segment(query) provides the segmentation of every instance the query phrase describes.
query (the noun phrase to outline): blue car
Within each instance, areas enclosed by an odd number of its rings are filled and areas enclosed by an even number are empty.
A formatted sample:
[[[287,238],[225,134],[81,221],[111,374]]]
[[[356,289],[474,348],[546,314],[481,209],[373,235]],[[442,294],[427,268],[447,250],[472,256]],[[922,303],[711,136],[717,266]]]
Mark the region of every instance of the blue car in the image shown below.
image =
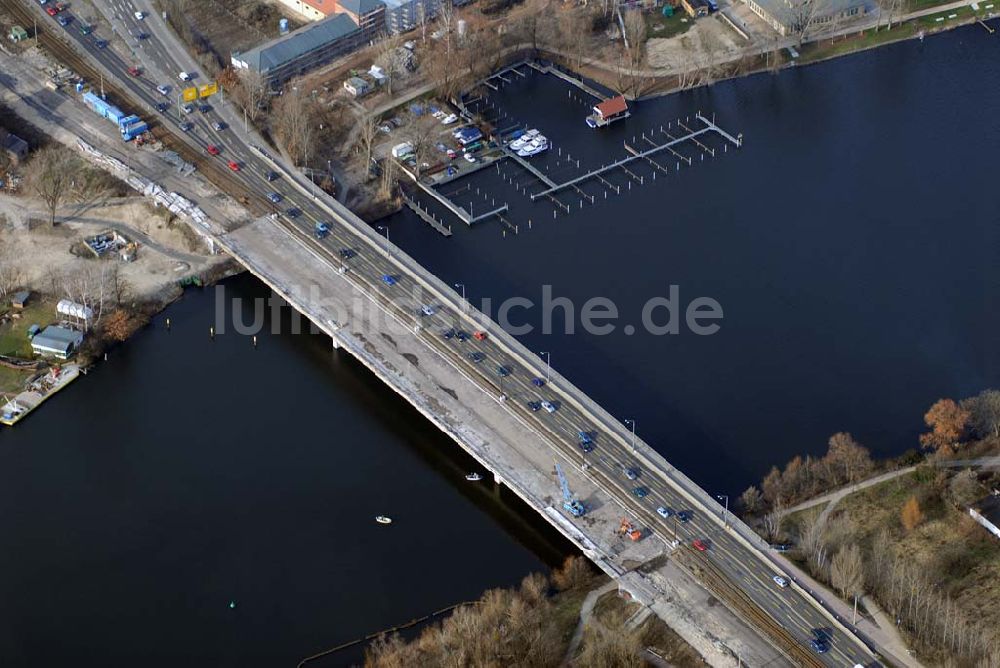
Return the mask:
[[[589,444],[593,443],[593,437],[591,432],[579,431],[578,433],[578,437],[581,444]]]
[[[647,488],[640,486],[633,488],[632,492],[634,496],[640,499],[645,498],[648,494]]]
[[[396,284],[396,278],[391,275],[385,274],[387,275],[382,275],[381,280],[387,285],[391,286]]]
[[[108,45],[108,41],[103,39],[99,39],[95,41],[95,46],[99,49],[105,49]]]
[[[456,333],[455,328],[449,328],[442,333],[443,339],[449,340],[455,337]]]
[[[275,192],[269,192],[266,196],[269,201],[276,204],[282,201],[282,196]]]
[[[677,511],[677,518],[683,523],[687,523],[690,519],[690,514],[686,511]]]
[[[542,408],[541,402],[537,401],[528,401],[527,406],[532,412],[536,412]]]
[[[461,342],[467,341],[471,337],[468,333],[460,329],[455,335],[457,340]]]
[[[468,354],[468,358],[474,363],[478,363],[482,362],[485,358],[484,354],[480,352],[473,352]]]
[[[340,257],[345,260],[352,259],[357,254],[352,249],[348,248],[342,248],[339,252]]]
[[[532,380],[532,384],[537,387],[539,387],[539,388],[544,386],[546,382],[543,378],[542,378],[537,377]]]
[[[506,377],[510,375],[510,368],[503,366],[498,366],[496,370],[498,375],[502,377]]]
[[[829,649],[829,647],[824,641],[814,638],[810,640],[810,644],[812,648],[816,653],[821,654],[826,653]]]
[[[580,442],[579,445],[580,449],[585,453],[589,453],[594,451],[595,447],[592,443],[588,443]]]

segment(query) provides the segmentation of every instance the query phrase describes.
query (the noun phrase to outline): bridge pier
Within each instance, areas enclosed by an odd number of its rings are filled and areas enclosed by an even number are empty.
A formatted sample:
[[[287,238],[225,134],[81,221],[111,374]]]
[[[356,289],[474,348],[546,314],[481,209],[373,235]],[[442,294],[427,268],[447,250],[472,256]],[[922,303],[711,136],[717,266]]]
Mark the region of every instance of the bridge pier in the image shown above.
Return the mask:
[[[502,484],[503,482],[502,478],[500,476],[497,472],[493,472],[493,476],[494,482],[498,485]]]

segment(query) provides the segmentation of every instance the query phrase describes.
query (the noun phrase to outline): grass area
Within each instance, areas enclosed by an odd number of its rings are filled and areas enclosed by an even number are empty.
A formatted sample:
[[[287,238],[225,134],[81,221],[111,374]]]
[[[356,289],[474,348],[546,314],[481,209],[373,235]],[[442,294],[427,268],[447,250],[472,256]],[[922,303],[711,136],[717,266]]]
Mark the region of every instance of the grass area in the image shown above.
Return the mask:
[[[672,17],[664,17],[660,11],[655,11],[647,14],[647,39],[660,38],[670,38],[683,34],[694,26],[694,19],[690,18],[685,12],[678,7]]]
[[[26,358],[30,359],[32,355],[30,341],[27,337],[27,329],[33,324],[37,324],[43,328],[56,320],[55,306],[56,302],[52,300],[33,298],[24,310],[20,312],[21,318],[13,319],[4,324],[0,324],[0,354]]]
[[[678,668],[698,668],[707,664],[700,654],[657,616],[651,615],[640,628],[644,646],[653,650],[673,667]]]
[[[632,601],[629,601],[619,595],[617,591],[613,591],[603,594],[595,603],[593,613],[597,619],[603,621],[608,619],[613,615],[617,614],[626,618],[635,613],[638,608],[638,604]]]
[[[7,393],[15,393],[21,390],[32,373],[32,371],[22,371],[0,366],[0,394]],[[0,404],[5,403],[0,400]]]

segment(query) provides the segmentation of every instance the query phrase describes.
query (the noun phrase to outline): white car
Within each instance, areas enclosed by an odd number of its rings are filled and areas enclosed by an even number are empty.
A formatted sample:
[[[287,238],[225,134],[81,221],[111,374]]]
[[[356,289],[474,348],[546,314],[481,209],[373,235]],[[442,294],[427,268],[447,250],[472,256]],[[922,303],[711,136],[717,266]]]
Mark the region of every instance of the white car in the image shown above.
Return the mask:
[[[671,515],[671,510],[663,506],[659,506],[657,509],[657,513],[664,518],[669,518]]]
[[[449,114],[440,121],[444,125],[450,125],[458,121],[458,116],[454,114]]]
[[[158,85],[156,88],[157,92],[164,96],[168,96],[170,92],[170,85]]]
[[[789,581],[784,577],[780,575],[775,575],[772,579],[780,588],[785,588],[789,586]]]
[[[184,71],[181,71],[178,76],[180,80],[185,81],[190,81],[191,79],[191,75]]]
[[[430,316],[434,315],[436,311],[433,306],[429,305],[423,305],[420,310],[422,315],[426,316]]]
[[[551,403],[547,401],[541,401],[541,407],[549,413],[553,413],[556,411],[556,407]]]
[[[476,163],[477,161],[476,157],[473,154],[469,153],[464,153],[463,155],[465,160],[470,163]]]
[[[135,11],[134,13],[134,17],[138,20],[142,20],[146,17],[142,11]]]
[[[189,104],[186,104],[181,107],[183,112],[186,114],[191,114],[194,110],[193,106]]]

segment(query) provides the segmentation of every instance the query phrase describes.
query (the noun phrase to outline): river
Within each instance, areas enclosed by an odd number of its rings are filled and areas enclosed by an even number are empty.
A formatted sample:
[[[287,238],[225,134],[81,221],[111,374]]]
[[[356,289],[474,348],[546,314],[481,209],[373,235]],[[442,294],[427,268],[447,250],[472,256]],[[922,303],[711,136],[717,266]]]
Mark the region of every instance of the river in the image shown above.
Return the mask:
[[[392,238],[450,283],[465,282],[470,299],[538,296],[544,283],[578,303],[596,294],[612,298],[625,318],[634,317],[644,302],[678,284],[683,302],[706,295],[720,302],[725,316],[716,335],[526,334],[521,338],[534,350],[552,352],[552,364],[621,417],[635,419],[642,436],[714,493],[737,494],[771,465],[798,453],[820,453],[832,431],[849,430],[880,455],[912,448],[924,409],[939,396],[965,396],[997,383],[998,201],[990,184],[1000,146],[1000,41],[974,27],[815,66],[734,81],[640,105],[634,119],[599,136],[582,127],[583,106],[567,104],[565,88],[535,77],[501,91],[508,112],[536,123],[562,148],[595,161],[639,128],[702,109],[747,138],[745,147],[596,205],[505,237],[493,222],[444,240],[404,213],[390,221]],[[571,549],[508,495],[462,478],[473,465],[458,448],[349,357],[332,355],[323,336],[262,333],[256,346],[232,332],[209,339],[217,295],[196,289],[17,428],[0,431],[0,664],[21,667],[77,663],[239,666],[293,665],[307,655],[469,598],[560,561]],[[261,284],[244,276],[224,282],[229,296],[265,297]],[[316,665],[338,665],[359,659],[357,650]],[[380,512],[395,517],[391,528],[371,521]],[[521,203],[511,216],[536,217]],[[499,188],[485,173],[475,183]]]

